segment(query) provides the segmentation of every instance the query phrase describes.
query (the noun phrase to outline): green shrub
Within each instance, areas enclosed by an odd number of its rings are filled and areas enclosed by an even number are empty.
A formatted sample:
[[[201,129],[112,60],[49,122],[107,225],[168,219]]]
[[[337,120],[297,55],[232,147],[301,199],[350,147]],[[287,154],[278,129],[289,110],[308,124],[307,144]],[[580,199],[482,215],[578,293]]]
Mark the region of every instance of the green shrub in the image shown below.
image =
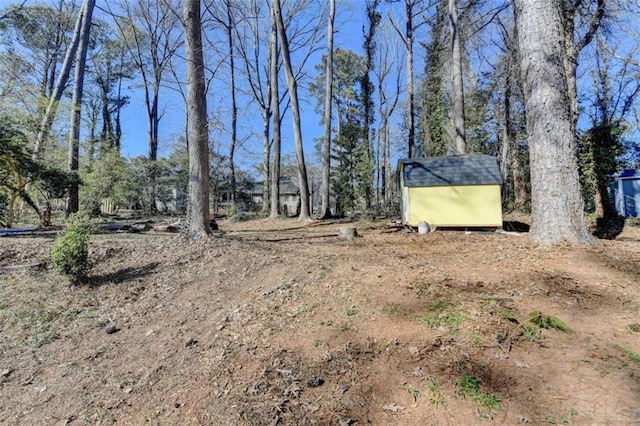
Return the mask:
[[[72,284],[78,284],[84,281],[90,268],[90,264],[88,260],[88,242],[90,231],[88,220],[86,213],[77,213],[72,215],[67,219],[65,231],[57,237],[53,245],[51,255],[52,260],[57,269],[63,274],[68,277]]]

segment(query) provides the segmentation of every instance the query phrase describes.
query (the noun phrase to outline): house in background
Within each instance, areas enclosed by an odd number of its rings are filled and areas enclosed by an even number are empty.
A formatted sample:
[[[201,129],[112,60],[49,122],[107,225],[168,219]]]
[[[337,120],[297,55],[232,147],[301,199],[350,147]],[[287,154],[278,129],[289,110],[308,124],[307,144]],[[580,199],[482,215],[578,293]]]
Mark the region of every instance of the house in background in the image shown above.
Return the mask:
[[[427,222],[430,226],[443,227],[502,227],[501,179],[496,158],[492,156],[481,154],[470,154],[466,155],[408,159],[400,160],[398,164],[398,181],[403,224],[415,227],[421,222]]]
[[[614,181],[611,186],[611,197],[614,203],[616,210],[621,217],[640,217],[640,170],[624,170],[621,172],[613,175]]]
[[[289,176],[280,176],[280,183],[279,191],[280,197],[280,205],[283,211],[283,215],[288,216],[296,214],[297,210],[297,206],[300,199],[299,188],[296,182]],[[261,208],[265,198],[263,191],[263,182],[256,182],[250,187],[244,193],[246,199],[245,203],[248,210],[258,210]]]

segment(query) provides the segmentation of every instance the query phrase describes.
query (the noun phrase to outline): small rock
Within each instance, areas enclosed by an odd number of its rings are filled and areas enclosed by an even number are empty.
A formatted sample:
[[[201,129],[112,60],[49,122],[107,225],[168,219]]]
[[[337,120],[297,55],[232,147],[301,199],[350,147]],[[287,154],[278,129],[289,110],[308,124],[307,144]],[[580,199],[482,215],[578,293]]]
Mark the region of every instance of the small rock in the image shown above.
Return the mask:
[[[11,371],[12,370],[6,369],[2,371],[0,375],[1,377],[5,378],[9,377],[9,375],[13,372]]]
[[[198,341],[192,338],[188,338],[185,342],[184,344],[187,348],[195,345],[199,342]]]
[[[114,324],[108,324],[110,325],[106,326],[104,330],[106,334],[113,334],[119,331],[120,329]]]
[[[324,379],[319,377],[312,377],[307,380],[307,386],[314,388],[314,387],[318,387],[324,384]]]

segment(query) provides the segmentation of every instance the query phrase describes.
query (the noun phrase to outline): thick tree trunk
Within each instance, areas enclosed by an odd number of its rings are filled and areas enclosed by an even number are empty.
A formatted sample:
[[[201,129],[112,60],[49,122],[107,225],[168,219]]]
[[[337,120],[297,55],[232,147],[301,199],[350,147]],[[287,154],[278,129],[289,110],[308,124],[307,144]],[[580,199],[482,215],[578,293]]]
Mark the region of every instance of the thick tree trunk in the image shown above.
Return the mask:
[[[300,111],[297,86],[297,82],[293,73],[290,55],[290,49],[282,15],[280,0],[274,0],[276,23],[282,46],[282,54],[291,103],[293,120],[293,129],[297,161],[298,183],[301,201],[301,206],[299,220],[310,220],[310,199],[307,174],[304,155],[301,126]]]
[[[202,44],[202,35],[200,5],[200,0],[185,0],[183,12],[185,32],[185,48],[187,71],[187,112],[189,119],[189,140],[188,149],[189,157],[188,214],[187,218],[189,233],[193,235],[210,234],[209,191],[209,156],[206,93]]]
[[[333,43],[335,10],[335,0],[330,0],[327,35],[326,78],[325,84],[324,125],[323,162],[322,171],[322,194],[321,215],[322,219],[331,217],[330,202],[330,195],[331,139],[333,83]]]
[[[455,135],[455,148],[457,154],[465,154],[467,145],[466,138],[463,79],[462,72],[462,54],[460,30],[458,23],[458,13],[456,0],[449,0],[449,15],[451,35],[452,71],[453,105],[453,120]]]
[[[279,188],[280,172],[281,150],[281,137],[280,126],[281,122],[278,77],[278,40],[275,13],[275,9],[272,3],[271,14],[270,57],[270,92],[272,116],[273,128],[273,165],[271,169],[271,199],[270,218],[277,218],[280,213],[280,196]]]
[[[555,0],[539,0],[535,2],[524,0],[514,0],[525,102],[527,114],[527,129],[529,140],[531,164],[532,210],[532,226],[530,235],[533,241],[545,244],[564,242],[572,244],[586,244],[592,239],[586,226],[578,175],[577,159],[575,153],[575,139],[572,129],[566,73],[563,62],[564,52],[563,27],[559,6]]]
[[[68,170],[77,175],[79,166],[79,142],[81,122],[81,110],[83,94],[85,67],[90,33],[93,9],[95,5],[95,0],[85,0],[82,9],[82,25],[80,30],[79,41],[75,64],[74,86],[72,100],[72,108],[71,127],[69,137],[68,160]],[[69,189],[69,195],[66,208],[66,216],[79,211],[79,185],[78,180],[74,181]]]

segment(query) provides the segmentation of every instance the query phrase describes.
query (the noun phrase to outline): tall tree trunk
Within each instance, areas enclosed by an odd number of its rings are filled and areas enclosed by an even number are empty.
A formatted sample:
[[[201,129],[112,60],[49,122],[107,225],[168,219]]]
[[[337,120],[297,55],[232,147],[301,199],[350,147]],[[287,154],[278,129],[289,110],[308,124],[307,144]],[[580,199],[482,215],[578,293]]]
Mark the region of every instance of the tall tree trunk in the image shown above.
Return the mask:
[[[578,59],[580,53],[592,40],[599,28],[605,13],[605,7],[608,0],[595,0],[595,11],[589,22],[589,27],[581,39],[576,40],[575,27],[575,21],[581,1],[569,0],[561,0],[562,14],[564,34],[564,52],[563,61],[568,83],[569,104],[571,112],[571,124],[574,137],[576,134],[577,124],[579,116],[578,103],[577,77]]]
[[[514,195],[515,209],[518,211],[524,211],[526,206],[527,198],[527,194],[521,163],[521,156],[517,141],[513,140],[513,148],[511,151],[511,161],[512,177],[514,189]]]
[[[71,127],[69,137],[68,160],[68,168],[71,173],[77,175],[79,166],[79,142],[81,122],[81,111],[83,92],[85,67],[90,33],[93,9],[95,5],[95,0],[85,0],[82,7],[82,23],[80,31],[79,40],[75,64],[74,86],[72,100],[72,110]],[[79,211],[79,184],[76,179],[69,188],[69,196],[67,201],[66,212],[66,216]]]
[[[374,111],[373,88],[371,81],[371,76],[374,66],[374,59],[376,51],[376,45],[375,36],[381,17],[377,9],[379,4],[379,0],[367,0],[366,5],[366,11],[368,28],[364,36],[365,60],[365,69],[362,81],[363,115],[363,129],[364,137],[363,143],[366,143],[366,156],[367,166],[362,181],[358,185],[364,189],[364,194],[365,207],[368,211],[371,207],[373,195],[374,159],[374,154],[373,143],[371,139],[371,126],[374,121]]]
[[[270,123],[270,118],[271,114],[269,110],[263,109],[262,113],[263,117],[263,165],[262,165],[264,174],[263,185],[263,201],[261,211],[261,213],[266,215],[269,211],[271,194],[271,178],[270,173],[271,169],[270,165],[271,149],[270,132],[271,134]]]
[[[532,226],[530,235],[533,241],[545,244],[564,242],[572,244],[585,244],[592,240],[586,226],[582,197],[579,183],[574,134],[572,134],[571,113],[567,107],[569,101],[566,72],[563,64],[564,50],[564,38],[561,13],[556,0],[540,0],[533,2],[526,0],[514,0],[519,49],[521,57],[521,68],[527,117],[527,131],[529,139],[531,164],[532,210]]]
[[[512,38],[505,36],[504,40],[507,52],[505,75],[505,86],[503,96],[502,129],[502,139],[500,153],[500,171],[503,182],[503,200],[508,196],[508,186],[510,167],[511,164],[510,159],[513,154],[510,148],[514,140],[511,117],[511,105],[512,87],[513,59],[516,53],[513,44]]]
[[[324,219],[331,217],[330,202],[330,192],[331,140],[332,110],[333,84],[333,44],[335,11],[335,0],[330,0],[327,31],[326,78],[325,84],[324,127],[323,160],[322,173],[322,192],[321,217]]]
[[[409,158],[415,157],[415,111],[414,88],[413,65],[413,10],[414,0],[405,0],[406,18],[406,26],[405,41],[407,53],[407,108],[408,144],[408,154]]]
[[[79,43],[85,4],[84,3],[79,12],[71,42],[67,49],[61,70],[55,85],[53,89],[39,127],[32,155],[34,160],[41,157],[42,146],[44,142],[48,137],[56,114],[59,102],[67,83]]]
[[[273,0],[271,8],[271,24],[270,47],[269,53],[270,57],[270,69],[269,73],[271,106],[273,127],[273,165],[271,169],[271,181],[270,218],[277,218],[280,213],[280,192],[279,188],[280,174],[281,148],[281,129],[280,100],[278,78],[278,40],[274,1]]]
[[[210,234],[209,192],[209,156],[206,93],[202,44],[202,33],[200,7],[200,0],[185,0],[183,11],[185,34],[185,48],[187,71],[187,112],[189,119],[189,138],[188,151],[189,157],[188,214],[187,218],[189,233],[193,235],[203,235]]]
[[[458,13],[456,0],[449,0],[449,15],[451,35],[452,69],[453,109],[453,120],[455,135],[455,149],[457,154],[465,154],[467,145],[466,138],[463,79],[462,70],[462,54],[460,30],[458,23]]]
[[[272,0],[275,7],[276,24],[282,46],[282,54],[291,103],[293,119],[293,129],[297,161],[298,183],[301,201],[301,206],[299,220],[310,220],[310,200],[307,174],[304,156],[303,143],[300,116],[300,110],[297,87],[297,82],[294,75],[291,62],[289,44],[283,20],[280,0]]]
[[[121,116],[121,112],[123,107],[122,96],[123,69],[124,55],[122,52],[120,59],[120,69],[118,79],[118,84],[117,99],[118,105],[115,111],[114,136],[115,138],[114,143],[114,147],[119,155],[121,151],[121,139],[122,135]]]
[[[231,196],[232,205],[235,207],[237,200],[236,170],[235,165],[235,153],[237,145],[237,116],[238,112],[236,96],[235,69],[235,57],[233,33],[234,25],[231,9],[231,4],[230,0],[226,0],[225,5],[227,16],[227,22],[225,23],[227,34],[227,40],[229,52],[230,80],[230,88],[232,115],[231,120],[231,137],[229,153],[230,176]]]
[[[387,196],[387,166],[388,160],[387,156],[388,136],[388,119],[385,115],[382,118],[382,125],[379,133],[382,140],[380,149],[382,154],[380,173],[381,182],[380,183],[381,198],[384,205],[386,206]]]

